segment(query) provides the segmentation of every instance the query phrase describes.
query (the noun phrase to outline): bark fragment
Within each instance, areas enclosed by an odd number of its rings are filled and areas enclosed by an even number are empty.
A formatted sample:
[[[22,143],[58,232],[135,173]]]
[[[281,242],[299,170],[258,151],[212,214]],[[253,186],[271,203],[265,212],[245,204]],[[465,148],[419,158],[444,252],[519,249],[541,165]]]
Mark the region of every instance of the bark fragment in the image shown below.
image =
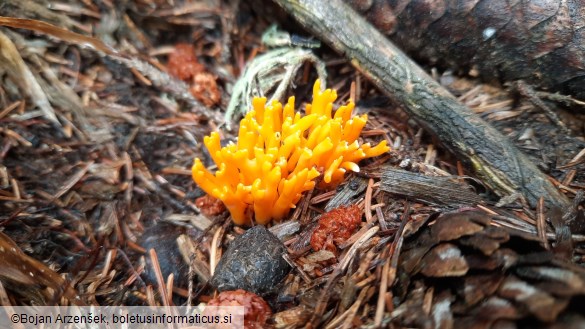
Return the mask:
[[[557,190],[543,173],[523,154],[518,151],[505,137],[458,101],[372,26],[340,0],[327,2],[314,0],[291,1],[287,0],[274,0],[304,26],[337,51],[343,54],[379,88],[398,103],[403,105],[409,114],[435,135],[454,153],[467,162],[489,187],[500,196],[504,196],[519,192],[534,206],[542,195],[548,206],[557,205],[565,209],[568,205],[568,199]]]
[[[373,0],[368,2],[352,0],[344,1],[363,13],[364,17],[405,51],[416,58],[442,67],[462,70],[468,72],[474,68],[483,79],[501,82],[523,80],[541,88],[570,94],[581,99],[585,98],[585,49],[581,46],[585,38],[584,20],[585,4],[581,1],[530,0],[526,1],[484,0],[464,1],[388,0]]]

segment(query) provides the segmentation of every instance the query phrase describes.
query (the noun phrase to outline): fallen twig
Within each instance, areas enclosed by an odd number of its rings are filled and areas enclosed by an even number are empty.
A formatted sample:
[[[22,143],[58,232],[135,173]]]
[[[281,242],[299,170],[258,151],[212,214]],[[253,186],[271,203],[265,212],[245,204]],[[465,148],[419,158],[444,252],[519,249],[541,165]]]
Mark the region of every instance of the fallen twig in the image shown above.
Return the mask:
[[[546,176],[523,154],[516,149],[505,137],[459,102],[447,91],[434,80],[372,26],[341,1],[299,0],[274,0],[304,26],[337,51],[344,54],[357,68],[384,92],[404,107],[408,113],[442,141],[451,150],[473,168],[475,172],[497,195],[504,196],[520,191],[534,207],[541,195],[548,206],[556,205],[564,208],[569,205],[568,199],[556,189]]]

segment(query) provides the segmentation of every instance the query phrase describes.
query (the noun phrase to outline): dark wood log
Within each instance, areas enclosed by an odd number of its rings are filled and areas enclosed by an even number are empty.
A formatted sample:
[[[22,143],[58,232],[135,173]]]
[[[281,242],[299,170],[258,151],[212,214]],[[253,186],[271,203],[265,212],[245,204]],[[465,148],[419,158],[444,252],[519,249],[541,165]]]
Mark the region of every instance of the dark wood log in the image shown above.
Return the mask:
[[[301,24],[334,49],[343,54],[366,76],[380,89],[400,104],[424,127],[435,135],[454,153],[475,171],[478,176],[498,195],[503,196],[519,192],[534,206],[542,195],[549,206],[554,205],[564,208],[569,205],[568,199],[556,189],[546,176],[523,154],[518,150],[500,133],[459,102],[362,17],[340,0],[325,1],[317,0],[274,0]]]
[[[585,100],[585,49],[581,46],[585,39],[584,19],[585,1],[535,0],[514,1],[500,0],[471,0],[465,1],[429,0],[343,0],[351,5],[401,48],[416,59],[440,67],[461,70],[466,73],[473,69],[485,80],[503,82],[524,80],[539,88],[562,92]]]
[[[407,197],[410,199],[417,200],[436,205],[456,207],[474,206],[483,202],[482,198],[473,191],[470,186],[464,183],[452,181],[454,177],[433,177],[400,169],[387,166],[383,168],[382,173],[380,189],[387,192]]]

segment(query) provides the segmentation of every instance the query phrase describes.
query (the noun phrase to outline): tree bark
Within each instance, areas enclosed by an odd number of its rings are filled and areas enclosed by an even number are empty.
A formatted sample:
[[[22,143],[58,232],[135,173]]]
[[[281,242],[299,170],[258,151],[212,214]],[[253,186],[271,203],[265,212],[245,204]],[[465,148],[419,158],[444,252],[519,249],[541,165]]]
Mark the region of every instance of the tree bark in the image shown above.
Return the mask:
[[[561,92],[585,100],[585,49],[582,45],[585,38],[584,20],[585,1],[533,0],[516,1],[502,0],[469,0],[465,1],[429,0],[343,0],[361,13],[370,22],[416,60],[430,63],[435,66],[468,72],[473,69],[486,81],[508,82],[523,80],[538,88]]]
[[[478,176],[500,197],[520,192],[534,207],[540,197],[544,198],[547,205],[565,208],[569,205],[568,199],[556,189],[547,177],[523,154],[512,145],[504,136],[459,102],[363,18],[340,0],[323,1],[319,0],[274,0],[302,25],[334,49],[348,58],[352,64],[373,82],[378,88],[404,107],[412,117],[441,140],[443,144],[473,169]]]

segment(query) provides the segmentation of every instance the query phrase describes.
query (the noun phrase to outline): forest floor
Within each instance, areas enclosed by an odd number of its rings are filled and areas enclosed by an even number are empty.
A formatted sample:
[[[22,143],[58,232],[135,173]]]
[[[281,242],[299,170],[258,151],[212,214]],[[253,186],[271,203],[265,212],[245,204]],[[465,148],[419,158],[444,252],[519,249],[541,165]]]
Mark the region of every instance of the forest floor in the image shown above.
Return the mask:
[[[235,226],[220,204],[203,202],[204,193],[190,178],[194,158],[210,159],[201,142],[211,131],[219,130],[227,141],[237,136],[237,128],[227,131],[224,116],[235,82],[252,59],[267,51],[260,38],[273,22],[302,37],[309,37],[271,3],[260,9],[239,1],[178,2],[173,6],[156,0],[104,1],[66,1],[51,3],[50,9],[30,0],[8,1],[0,5],[0,16],[27,18],[47,22],[78,35],[96,36],[117,51],[113,55],[96,48],[93,40],[75,39],[61,32],[0,27],[0,247],[17,246],[0,251],[0,300],[13,305],[69,304],[74,295],[87,305],[177,305],[207,303],[218,294],[207,284],[223,252],[247,228]],[[533,208],[517,195],[501,199],[491,193],[473,173],[386,96],[377,91],[346,59],[324,46],[313,50],[328,72],[327,87],[338,90],[338,106],[353,96],[357,112],[370,116],[363,135],[368,140],[387,140],[392,150],[386,155],[365,161],[359,174],[348,174],[339,188],[332,190],[315,189],[306,194],[284,222],[269,225],[285,244],[292,269],[276,293],[263,296],[270,307],[269,325],[279,328],[303,327],[308,320],[316,327],[365,327],[386,326],[428,328],[472,326],[483,328],[513,325],[519,327],[585,326],[585,275],[585,217],[581,204],[585,183],[585,120],[563,104],[550,102],[570,134],[527,99],[508,89],[427,67],[428,71],[464,104],[507,136],[538,165],[575,205],[570,209]],[[389,192],[386,186],[391,168],[464,185],[483,200],[479,203],[455,206],[442,198],[430,200],[420,191],[406,195]],[[334,252],[313,250],[309,242],[320,216],[336,206],[356,204],[364,216],[359,228]],[[308,101],[317,75],[312,65],[304,63],[285,95],[295,97],[299,109]],[[164,297],[159,286],[172,287]],[[31,281],[28,272],[43,273]],[[134,61],[120,61],[116,53]],[[238,127],[236,114],[230,126]],[[150,63],[146,70],[137,63]]]

